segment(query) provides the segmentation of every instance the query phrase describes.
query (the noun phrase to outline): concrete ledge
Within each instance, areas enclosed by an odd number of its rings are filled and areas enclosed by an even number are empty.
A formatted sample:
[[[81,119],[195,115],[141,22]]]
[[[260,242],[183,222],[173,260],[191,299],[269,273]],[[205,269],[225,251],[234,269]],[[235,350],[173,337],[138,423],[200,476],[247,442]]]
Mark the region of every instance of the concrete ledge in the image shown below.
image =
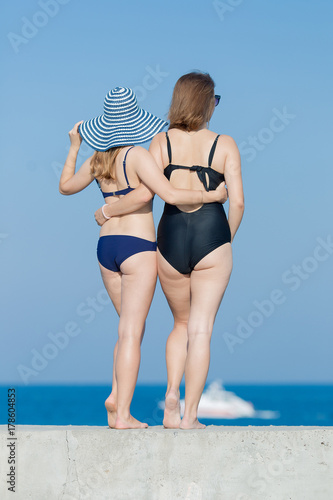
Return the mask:
[[[9,451],[7,426],[0,426],[0,498],[43,500],[63,499],[68,500],[179,500],[330,500],[333,496],[333,427],[220,427],[210,426],[204,431],[165,430],[161,427],[151,427],[145,430],[133,430],[119,431],[103,427],[55,426],[18,426],[16,430],[16,494],[7,490],[6,475],[9,471],[8,457]]]

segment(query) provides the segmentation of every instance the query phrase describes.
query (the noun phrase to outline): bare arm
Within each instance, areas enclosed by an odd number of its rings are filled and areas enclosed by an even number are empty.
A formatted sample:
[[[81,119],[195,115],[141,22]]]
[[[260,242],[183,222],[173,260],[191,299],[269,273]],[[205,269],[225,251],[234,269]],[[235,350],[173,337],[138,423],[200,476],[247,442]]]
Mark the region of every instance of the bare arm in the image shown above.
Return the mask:
[[[166,202],[172,204],[179,204],[183,203],[190,204],[195,204],[217,202],[224,203],[228,197],[223,182],[216,191],[209,192],[198,190],[182,190],[174,188],[159,170],[163,171],[163,164],[159,142],[159,137],[157,134],[152,141],[149,150],[155,159],[155,163],[150,155],[144,148],[140,148],[141,168],[140,166],[141,176],[138,169],[137,173],[143,183],[132,192],[123,197],[118,201],[104,207],[104,213],[109,217],[127,214],[139,209],[149,201],[155,192]],[[106,220],[103,215],[101,209],[95,212],[95,217],[98,224],[102,225]],[[157,183],[162,182],[162,187],[159,183],[156,191],[156,179]],[[153,173],[153,179],[149,176]],[[159,168],[156,168],[156,163]]]
[[[69,133],[71,144],[70,149],[61,174],[59,185],[59,190],[62,195],[70,195],[78,192],[82,190],[86,187],[95,179],[91,171],[90,165],[91,157],[85,161],[77,173],[75,173],[76,163],[78,153],[82,140],[77,128],[81,122],[77,122]],[[141,184],[140,186],[123,198],[118,202],[111,202],[104,210],[108,217],[130,213],[139,209],[146,205],[152,198],[154,193],[150,190],[145,185]],[[96,221],[101,225],[106,221],[100,208],[95,214]]]
[[[104,207],[104,212],[107,217],[111,217],[129,214],[140,209],[146,205],[152,198],[154,194],[151,190],[141,183],[138,187],[118,200],[107,204]],[[102,212],[102,208],[99,208],[95,213],[95,217],[96,221],[99,225],[103,225],[103,223],[107,221]]]
[[[90,184],[94,179],[90,169],[90,163],[91,157],[86,160],[78,171],[79,172],[75,173],[76,163],[78,153],[82,140],[78,132],[78,125],[82,122],[78,122],[69,133],[71,144],[70,149],[61,174],[59,185],[59,190],[61,194],[66,195],[74,194],[82,190]]]
[[[162,144],[165,146],[165,133],[160,133],[155,136],[150,144],[149,151],[152,155],[157,165],[162,172],[164,171],[165,163],[163,159]],[[217,201],[221,203],[225,203],[228,199],[228,195],[227,191],[225,187],[225,182],[222,182],[216,190],[218,197],[218,199],[208,199],[208,201],[205,199],[204,203],[216,202]],[[198,204],[195,200],[194,204]],[[183,201],[182,203],[188,203]],[[178,204],[179,202],[175,203]]]
[[[149,148],[149,152],[151,153],[157,165],[162,172],[164,171],[164,164],[162,151],[161,142],[161,134],[157,134],[152,140]]]
[[[225,142],[228,141],[228,152],[226,160],[225,169],[224,173],[228,190],[229,198],[229,207],[228,218],[231,234],[231,241],[232,241],[237,231],[242,219],[244,211],[244,198],[242,181],[241,170],[241,164],[240,155],[235,141],[230,137],[225,137]]]
[[[182,190],[174,188],[164,176],[157,166],[152,156],[144,148],[140,148],[140,153],[137,152],[136,159],[136,171],[140,179],[143,183],[133,191],[127,194],[116,202],[108,204],[103,207],[104,214],[109,217],[127,214],[139,209],[147,203],[152,198],[154,191],[165,201],[171,204],[186,203],[191,204],[206,203],[210,201],[220,201],[221,196],[215,191],[213,196],[207,197],[208,193],[201,191]],[[101,225],[106,221],[100,208],[95,213],[96,222]]]
[[[161,171],[152,155],[143,148],[138,146],[137,155],[137,161],[135,167],[136,172],[141,181],[145,183],[146,185],[166,202],[170,204],[194,204],[218,202],[222,199],[221,191],[217,190],[208,192],[201,190],[175,189],[166,178]]]

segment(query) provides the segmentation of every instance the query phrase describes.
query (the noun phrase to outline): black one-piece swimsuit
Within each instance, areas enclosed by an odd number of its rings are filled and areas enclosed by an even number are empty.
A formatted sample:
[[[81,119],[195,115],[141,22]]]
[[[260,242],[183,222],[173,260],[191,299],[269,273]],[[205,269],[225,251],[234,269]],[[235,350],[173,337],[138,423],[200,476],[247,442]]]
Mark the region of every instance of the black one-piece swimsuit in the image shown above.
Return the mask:
[[[163,214],[158,227],[157,238],[157,246],[163,257],[179,272],[183,274],[189,274],[202,258],[220,246],[231,241],[230,229],[223,206],[219,203],[204,204],[200,209],[189,213],[181,211],[175,206],[166,203]],[[224,181],[224,175],[211,168],[211,166],[219,134],[215,139],[209,155],[208,167],[196,166],[190,166],[172,165],[171,143],[166,132],[169,160],[169,165],[164,169],[164,174],[170,181],[171,173],[177,169],[184,169],[195,171],[207,191],[216,189],[220,183]],[[209,181],[207,186],[206,173]]]

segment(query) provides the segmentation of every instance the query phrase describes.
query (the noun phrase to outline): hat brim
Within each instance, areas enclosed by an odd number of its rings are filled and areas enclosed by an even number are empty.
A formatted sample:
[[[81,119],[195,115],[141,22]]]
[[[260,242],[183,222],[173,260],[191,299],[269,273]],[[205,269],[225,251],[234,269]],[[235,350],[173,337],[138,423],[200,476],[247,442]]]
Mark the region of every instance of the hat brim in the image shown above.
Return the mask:
[[[105,115],[101,115],[93,119],[85,121],[79,126],[79,132],[82,138],[89,146],[98,151],[105,151],[113,147],[140,144],[145,142],[151,139],[165,127],[168,123],[145,110],[141,109],[132,119],[125,122],[119,121],[117,125],[109,122]]]

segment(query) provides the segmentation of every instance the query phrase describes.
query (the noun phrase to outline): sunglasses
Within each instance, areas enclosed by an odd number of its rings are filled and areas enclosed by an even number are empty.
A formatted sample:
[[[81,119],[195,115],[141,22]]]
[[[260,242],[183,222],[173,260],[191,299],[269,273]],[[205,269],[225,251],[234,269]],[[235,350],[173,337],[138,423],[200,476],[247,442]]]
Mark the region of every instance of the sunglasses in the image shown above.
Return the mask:
[[[220,95],[215,95],[215,107],[219,104],[221,97]]]

